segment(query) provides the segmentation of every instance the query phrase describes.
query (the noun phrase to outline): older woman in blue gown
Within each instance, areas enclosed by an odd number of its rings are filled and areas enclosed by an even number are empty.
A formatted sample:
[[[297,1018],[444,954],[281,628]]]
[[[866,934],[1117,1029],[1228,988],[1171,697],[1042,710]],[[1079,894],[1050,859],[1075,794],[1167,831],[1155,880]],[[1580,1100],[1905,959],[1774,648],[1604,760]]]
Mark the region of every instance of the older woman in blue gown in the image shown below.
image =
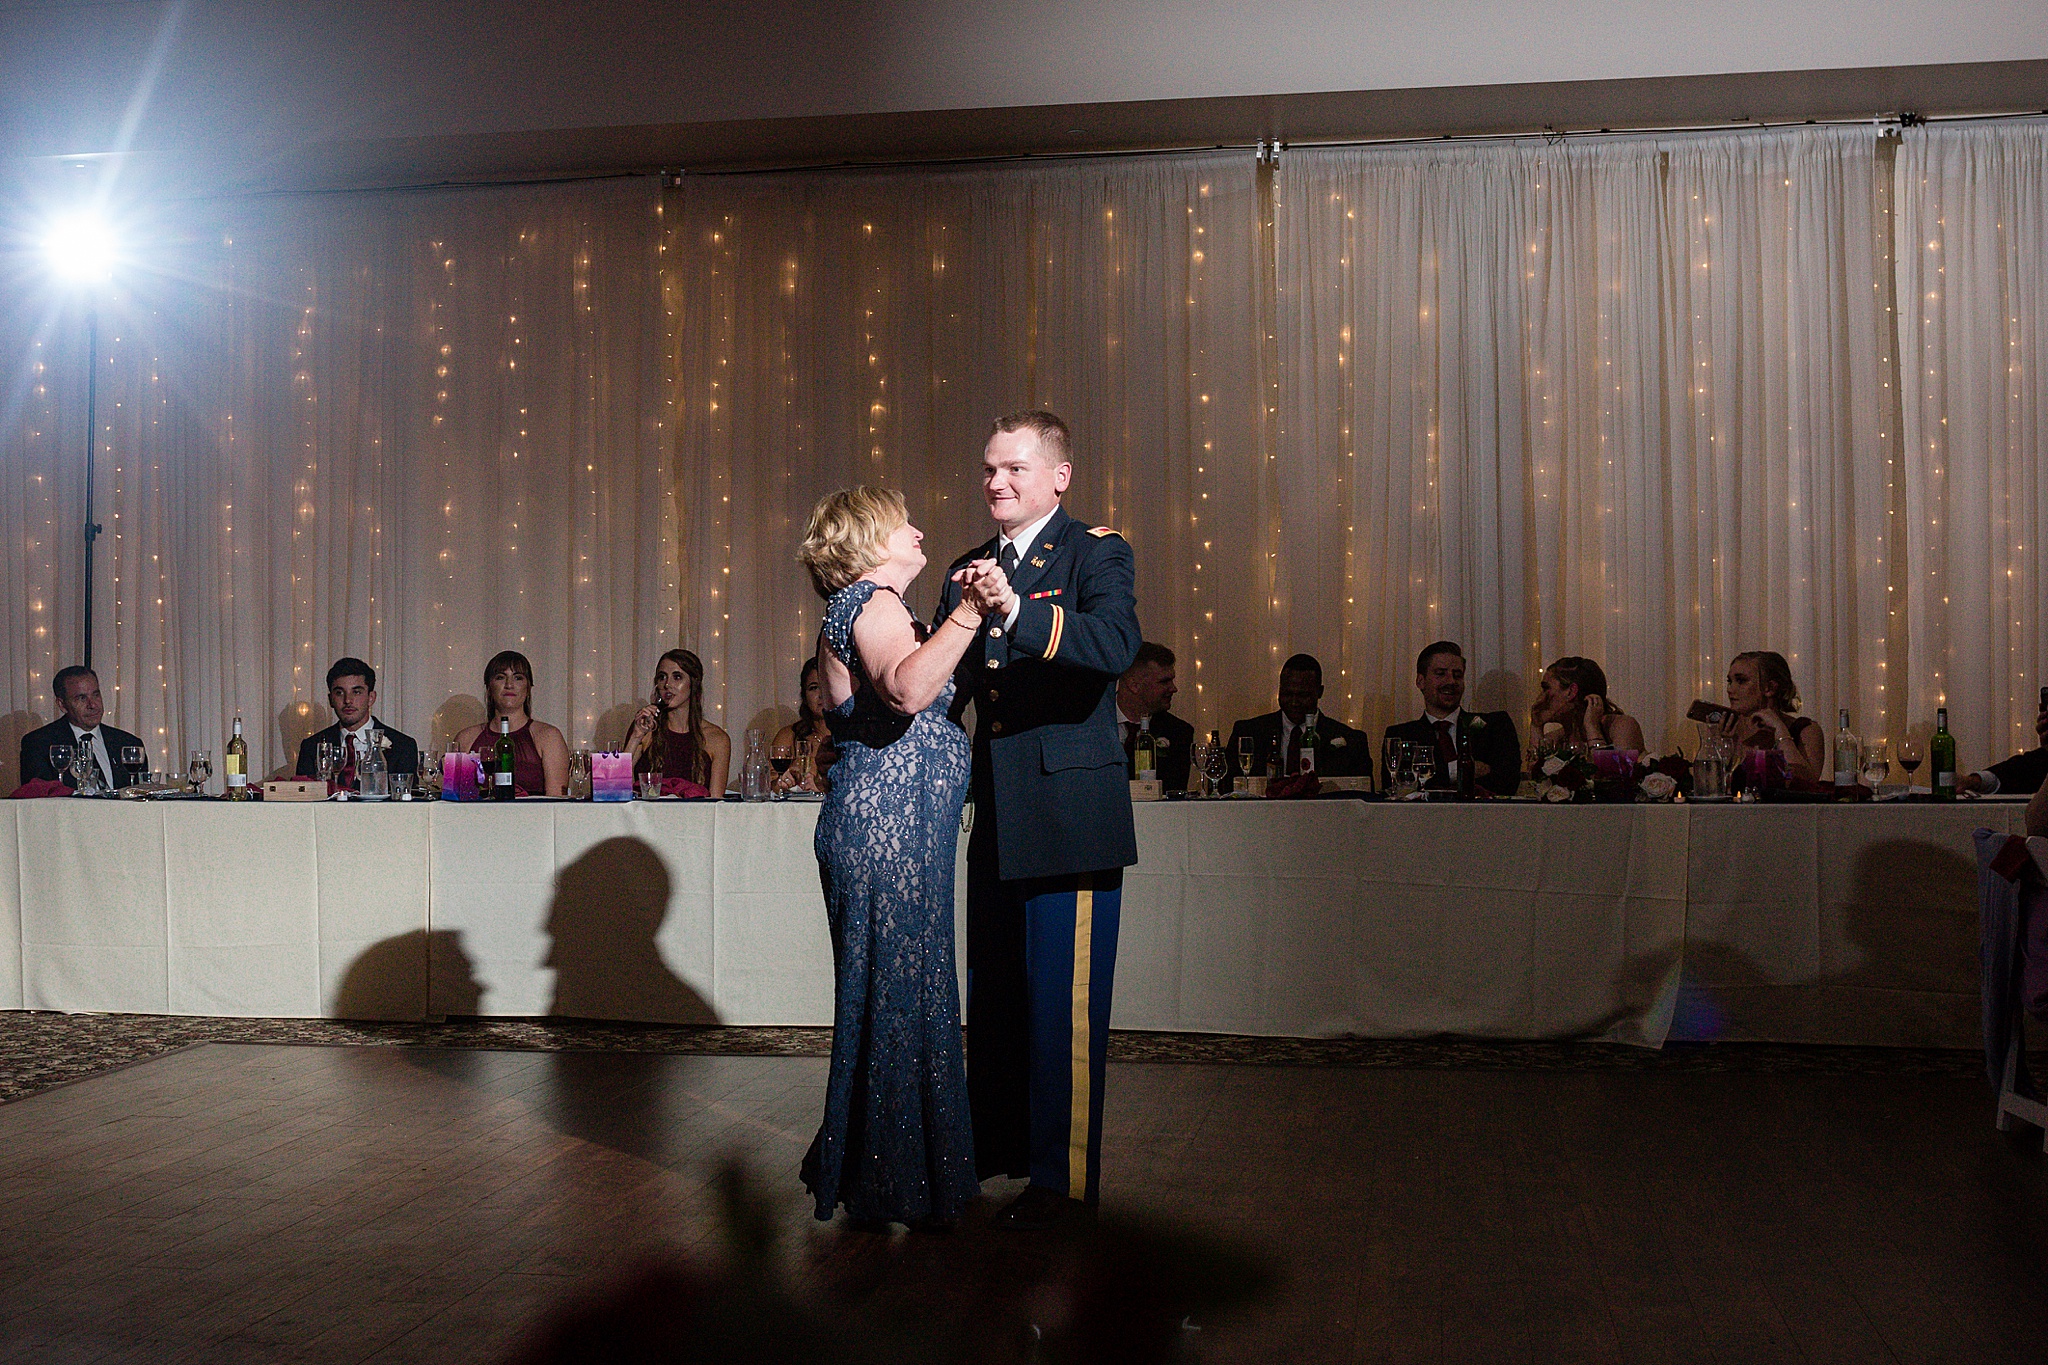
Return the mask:
[[[965,1082],[953,930],[955,847],[971,757],[966,733],[948,715],[955,666],[1007,586],[999,567],[982,561],[961,572],[964,600],[928,639],[901,597],[926,562],[900,493],[859,487],[827,496],[811,516],[801,556],[826,604],[817,656],[826,686],[827,718],[839,755],[814,838],[835,960],[835,1033],[824,1120],[801,1168],[821,1221],[842,1205],[859,1225],[948,1226],[978,1192]]]

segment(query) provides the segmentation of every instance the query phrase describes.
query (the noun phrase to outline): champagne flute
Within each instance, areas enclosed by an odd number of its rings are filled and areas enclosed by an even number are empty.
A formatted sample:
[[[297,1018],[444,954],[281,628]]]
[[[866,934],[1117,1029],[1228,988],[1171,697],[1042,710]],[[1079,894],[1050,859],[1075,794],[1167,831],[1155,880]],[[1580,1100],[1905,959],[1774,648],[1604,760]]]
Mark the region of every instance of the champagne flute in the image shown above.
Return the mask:
[[[1908,795],[1913,789],[1912,776],[1924,759],[1924,748],[1918,739],[1909,734],[1897,743],[1896,754],[1900,765],[1908,775]]]
[[[1249,734],[1242,734],[1237,737],[1238,773],[1247,778],[1253,775],[1253,759],[1255,744],[1253,736]]]
[[[812,737],[807,735],[798,737],[795,743],[795,764],[800,774],[797,784],[798,788],[807,791],[815,790],[814,743]]]

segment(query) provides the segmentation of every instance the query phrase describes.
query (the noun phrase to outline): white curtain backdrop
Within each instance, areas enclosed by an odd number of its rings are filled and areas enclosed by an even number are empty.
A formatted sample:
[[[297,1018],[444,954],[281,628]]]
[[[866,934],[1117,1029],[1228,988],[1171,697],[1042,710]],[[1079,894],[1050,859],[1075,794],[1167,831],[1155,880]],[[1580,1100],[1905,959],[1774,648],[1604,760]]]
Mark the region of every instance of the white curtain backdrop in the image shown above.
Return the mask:
[[[1642,719],[1650,742],[1686,738],[1677,720],[1694,697],[1717,696],[1728,659],[1746,648],[1785,652],[1813,712],[1844,704],[1881,733],[1885,698],[1887,370],[1874,135],[1861,129],[1732,137],[1289,152],[1282,161],[1276,198],[1283,407],[1279,438],[1288,537],[1285,575],[1297,641],[1336,665],[1331,708],[1380,728],[1419,712],[1411,662],[1421,645],[1444,636],[1464,643],[1477,706],[1523,707],[1545,662],[1569,653],[1602,661],[1615,697]]]
[[[2048,365],[2041,350],[2048,317],[2048,125],[2032,122],[1906,130],[1898,156],[1896,232],[1904,432],[1904,488],[1910,528],[1906,574],[1914,712],[1925,719],[1945,704],[1964,751],[1993,758],[2035,745],[2034,720],[2045,673],[2040,609],[2048,582],[2048,475]]]
[[[520,648],[536,665],[536,713],[586,737],[608,708],[636,693],[676,624],[675,526],[667,468],[667,325],[655,281],[661,237],[659,188],[653,179],[574,187],[242,200],[184,215],[181,234],[101,305],[98,601],[93,655],[114,722],[140,733],[178,767],[188,746],[221,750],[233,714],[243,715],[259,770],[291,763],[299,738],[326,723],[324,671],[336,656],[358,654],[380,668],[379,714],[424,741],[481,718],[481,664],[498,648]],[[79,657],[78,484],[83,453],[84,349],[78,313],[30,312],[30,284],[17,273],[16,352],[53,359],[7,419],[6,529],[26,552],[10,569],[7,771],[23,728],[53,713],[49,674]]]
[[[2042,132],[2015,125],[1912,132],[1898,159],[1867,130],[1285,153],[1277,172],[1235,152],[944,170],[711,177],[166,205],[150,275],[128,276],[101,308],[98,611],[94,652],[116,719],[176,762],[244,715],[266,769],[325,719],[320,675],[337,654],[364,654],[384,670],[380,712],[425,740],[478,716],[481,662],[499,647],[524,648],[538,670],[537,712],[581,742],[615,736],[663,648],[682,643],[705,656],[710,715],[734,732],[787,715],[817,605],[791,554],[814,498],[857,479],[904,487],[935,565],[914,596],[928,610],[940,565],[989,534],[976,471],[990,417],[1031,404],[1062,411],[1080,437],[1072,511],[1133,541],[1145,633],[1182,654],[1180,712],[1207,729],[1271,707],[1279,659],[1307,649],[1328,667],[1327,711],[1374,730],[1415,711],[1410,660],[1433,637],[1464,641],[1481,705],[1524,706],[1541,663],[1566,652],[1598,657],[1654,744],[1688,737],[1677,718],[1743,648],[1783,650],[1817,718],[1846,703],[1863,731],[1897,735],[1948,696],[1967,763],[1998,757],[2027,740],[2040,664],[2042,385],[2032,354],[2044,300]],[[24,729],[52,715],[49,675],[78,656],[85,319],[17,268],[0,277],[0,544],[0,779]]]

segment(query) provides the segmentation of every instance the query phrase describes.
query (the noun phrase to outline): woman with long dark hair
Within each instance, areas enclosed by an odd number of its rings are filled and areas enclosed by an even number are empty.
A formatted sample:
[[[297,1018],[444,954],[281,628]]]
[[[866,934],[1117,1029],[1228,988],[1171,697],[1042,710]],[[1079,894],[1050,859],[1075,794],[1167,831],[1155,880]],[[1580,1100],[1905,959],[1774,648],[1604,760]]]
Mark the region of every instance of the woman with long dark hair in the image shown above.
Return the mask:
[[[455,748],[483,754],[488,760],[498,742],[500,717],[509,719],[514,753],[514,786],[528,795],[566,796],[570,755],[564,736],[554,725],[534,719],[531,714],[533,671],[529,660],[519,651],[507,650],[494,655],[484,669],[484,684],[487,700],[487,723],[466,728],[456,736]]]
[[[819,664],[815,655],[805,661],[800,672],[799,716],[796,722],[779,730],[771,743],[771,755],[793,754],[799,740],[809,740],[811,760],[808,767],[794,764],[776,780],[776,789],[821,792],[826,790],[825,772],[838,757],[831,745],[830,728],[825,716],[826,696]]]
[[[1565,740],[1574,745],[1605,745],[1617,750],[1641,752],[1646,747],[1642,727],[1608,696],[1605,672],[1596,661],[1580,656],[1563,656],[1543,671],[1540,681],[1540,693],[1530,712],[1532,744],[1540,742],[1547,726],[1560,726]]]
[[[703,664],[692,651],[679,648],[665,651],[657,662],[651,700],[636,714],[627,741],[636,773],[660,772],[665,779],[682,779],[702,785],[713,799],[724,797],[732,746],[725,730],[703,719]]]

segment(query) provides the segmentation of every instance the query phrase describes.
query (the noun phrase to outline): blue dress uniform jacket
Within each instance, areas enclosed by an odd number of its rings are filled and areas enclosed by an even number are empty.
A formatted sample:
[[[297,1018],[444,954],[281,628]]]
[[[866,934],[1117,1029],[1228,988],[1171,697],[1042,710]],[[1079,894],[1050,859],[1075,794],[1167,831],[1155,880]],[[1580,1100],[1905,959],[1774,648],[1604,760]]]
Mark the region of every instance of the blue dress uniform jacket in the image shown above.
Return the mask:
[[[990,617],[960,663],[954,713],[956,720],[970,698],[975,705],[974,790],[992,796],[995,810],[979,809],[977,819],[996,819],[999,876],[1005,880],[1067,875],[1130,866],[1137,861],[1134,827],[1114,697],[1115,685],[1142,643],[1135,607],[1133,554],[1126,540],[1108,528],[1088,527],[1059,508],[1021,555],[1011,581],[1021,605],[1013,629]],[[951,574],[972,560],[997,556],[999,536],[953,561],[935,621],[941,621],[961,599]]]

